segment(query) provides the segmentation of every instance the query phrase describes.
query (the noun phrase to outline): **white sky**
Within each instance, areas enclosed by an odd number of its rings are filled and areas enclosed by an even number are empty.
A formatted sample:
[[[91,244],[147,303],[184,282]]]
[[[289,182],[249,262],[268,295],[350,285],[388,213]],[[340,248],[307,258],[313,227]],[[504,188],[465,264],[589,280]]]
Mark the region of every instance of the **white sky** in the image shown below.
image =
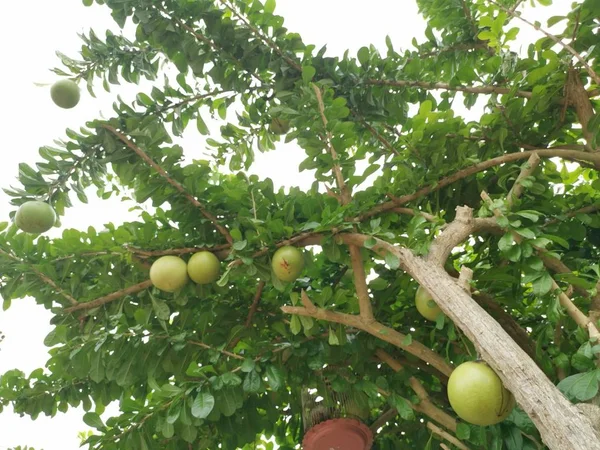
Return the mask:
[[[49,87],[38,87],[34,83],[52,83],[58,78],[47,69],[59,66],[56,49],[75,58],[82,44],[76,34],[93,28],[101,37],[106,29],[118,30],[105,7],[96,5],[91,8],[84,7],[80,1],[29,0],[5,2],[0,6],[0,35],[2,63],[0,79],[3,90],[2,98],[4,107],[0,109],[0,126],[3,162],[0,166],[0,186],[15,185],[19,161],[32,165],[39,160],[38,148],[64,136],[65,128],[76,129],[103,112],[107,118],[113,115],[111,105],[117,93],[131,101],[139,91],[149,92],[147,88],[126,84],[108,94],[100,86],[96,89],[97,99],[90,97],[84,89],[80,104],[72,110],[59,109],[50,100]],[[362,46],[372,43],[385,52],[385,36],[389,34],[396,48],[410,48],[412,38],[423,41],[424,22],[417,14],[416,2],[407,0],[370,0],[366,8],[364,0],[278,0],[276,13],[285,17],[287,29],[301,33],[306,44],[328,45],[328,54],[340,55],[348,48],[353,55]],[[44,365],[47,359],[47,349],[42,343],[49,330],[50,314],[30,299],[16,300],[7,312],[0,311],[0,330],[7,335],[0,347],[0,374],[16,367],[26,373]],[[0,450],[19,445],[33,446],[37,450],[75,450],[80,447],[77,432],[89,429],[81,420],[82,409],[71,409],[65,414],[59,414],[53,419],[42,416],[35,421],[19,417],[7,410],[0,417]],[[276,186],[291,185],[308,186],[313,180],[307,172],[298,173],[297,168],[304,154],[290,143],[264,155],[258,154],[253,172],[273,179]],[[100,230],[109,217],[114,224],[135,219],[135,215],[126,211],[132,204],[125,204],[116,199],[100,202],[91,191],[88,205],[77,203],[62,219],[62,228],[86,229],[90,224]],[[570,2],[561,1],[562,7],[538,8],[526,16],[541,21],[564,10]],[[0,221],[8,220],[8,214],[13,209],[4,193],[0,191]],[[521,29],[520,40],[523,46],[541,36],[533,30]],[[189,140],[186,150],[196,157],[203,151],[194,138],[192,146]],[[51,232],[57,236],[62,232],[56,229]]]

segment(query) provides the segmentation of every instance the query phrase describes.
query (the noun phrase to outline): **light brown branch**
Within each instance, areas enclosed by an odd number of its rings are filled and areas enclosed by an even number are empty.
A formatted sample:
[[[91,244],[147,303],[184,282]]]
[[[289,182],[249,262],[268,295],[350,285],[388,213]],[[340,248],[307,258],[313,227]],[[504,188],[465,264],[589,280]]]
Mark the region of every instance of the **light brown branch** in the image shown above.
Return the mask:
[[[517,18],[537,30],[541,32],[557,44],[561,46],[577,59],[584,67],[594,82],[598,85],[600,85],[600,78],[585,60],[580,53],[579,53],[568,44],[564,42],[559,38],[543,29],[538,25],[529,21],[518,14],[493,0],[488,0],[488,1],[507,13],[512,16]]]
[[[228,351],[226,350],[220,350],[204,343],[203,342],[195,341],[187,341],[189,344],[197,346],[202,348],[219,352],[227,356],[240,360],[245,360],[245,357],[242,356]]]
[[[521,184],[524,179],[530,176],[534,173],[538,166],[541,160],[537,153],[533,153],[530,157],[527,162],[522,169],[514,184],[509,192],[507,196],[506,204],[508,210],[511,210],[516,200],[518,200],[522,194],[524,189],[522,184]]]
[[[398,411],[394,408],[390,407],[379,416],[370,426],[371,432],[375,433],[389,421],[398,415]]]
[[[398,207],[390,210],[390,212],[397,212],[395,213],[410,215],[414,216],[416,215],[420,215],[430,222],[437,222],[439,219],[435,216],[431,214],[422,211],[416,210],[416,211],[410,208],[406,208]]]
[[[447,83],[418,81],[400,80],[386,80],[368,79],[365,84],[380,86],[399,87],[417,87],[429,90],[442,90],[463,92],[479,94],[507,94],[512,93],[512,89],[499,86],[471,86],[451,85]],[[532,98],[532,93],[528,91],[517,91],[513,94],[519,97]]]
[[[368,123],[361,117],[359,117],[359,121],[372,135],[390,151],[394,153],[396,156],[400,156],[400,154],[387,139],[383,136],[372,126]]]
[[[427,260],[442,267],[452,251],[455,247],[463,242],[473,233],[485,230],[493,230],[498,229],[498,225],[494,219],[486,218],[473,218],[471,208],[464,206],[459,206],[456,210],[457,212],[455,218],[435,239],[430,247]]]
[[[435,434],[441,438],[449,442],[461,450],[469,450],[469,448],[456,438],[444,430],[437,426],[431,422],[427,422],[427,428],[431,430]]]
[[[265,285],[265,281],[260,281],[257,287],[257,289],[246,320],[245,325],[246,328],[249,328],[251,325],[253,317],[257,310],[262,294]]]
[[[80,303],[72,307],[64,309],[64,313],[70,313],[81,310],[87,310],[95,308],[111,302],[128,295],[134,294],[142,291],[152,286],[152,280],[147,280],[135,285],[130,286],[126,288],[88,302]]]
[[[200,203],[197,199],[187,192],[183,186],[166,173],[164,169],[150,158],[149,155],[131,141],[123,134],[118,131],[113,127],[105,124],[100,126],[109,131],[134,152],[145,162],[150,166],[193,205],[198,208],[203,216],[212,222],[213,226],[223,235],[229,244],[233,244],[233,239],[228,230],[219,223],[216,217],[207,211],[204,205]]]
[[[33,265],[22,260],[16,256],[9,252],[0,249],[0,254],[4,255],[10,259],[20,264],[26,265],[43,283],[49,286],[58,294],[65,298],[72,305],[78,305],[78,301],[76,299],[61,288],[50,278],[38,269]]]
[[[589,420],[583,419],[576,408],[557,390],[555,386],[498,324],[495,320],[484,311],[441,267],[432,264],[414,255],[409,249],[398,247],[379,239],[375,238],[375,245],[369,249],[384,258],[389,252],[399,259],[401,267],[432,295],[433,299],[444,312],[475,346],[481,356],[499,376],[505,385],[514,395],[521,408],[528,414],[550,448],[565,448],[564,444],[568,443],[573,449],[600,450],[600,435],[596,433]],[[337,235],[346,243],[362,246],[373,237],[354,233]]]
[[[486,161],[481,162],[460,170],[453,174],[439,180],[434,184],[422,188],[413,193],[402,196],[376,206],[356,218],[355,220],[361,222],[373,216],[403,205],[423,196],[439,190],[455,182],[493,167],[520,160],[529,158],[533,153],[537,153],[538,156],[546,158],[557,157],[572,161],[585,161],[593,163],[596,168],[600,170],[600,153],[595,153],[557,148],[553,149],[539,149],[506,154]]]
[[[408,380],[411,388],[416,394],[420,401],[415,407],[416,410],[423,413],[445,427],[454,432],[456,431],[457,423],[455,419],[432,403],[427,392],[419,380],[412,375]],[[398,373],[403,370],[402,365],[389,354],[382,349],[378,349],[376,352],[376,356],[393,370]]]
[[[591,149],[594,137],[592,131],[588,129],[588,122],[594,117],[595,113],[594,109],[581,80],[579,72],[571,68],[567,74],[566,89],[570,104],[574,106],[577,117],[581,125],[583,135],[589,148]]]
[[[571,211],[564,213],[565,217],[570,218],[575,216],[579,214],[584,214],[596,212],[600,210],[600,204],[594,204]],[[547,221],[542,225],[545,226],[551,225],[557,223],[561,221],[561,219],[555,218]]]
[[[367,322],[359,316],[355,315],[341,313],[318,308],[312,311],[305,307],[282,306],[281,309],[285,314],[294,314],[313,318],[319,320],[324,320],[329,322],[338,323],[356,328],[364,331],[374,336],[392,344],[427,362],[443,373],[449,376],[453,369],[443,358],[419,342],[414,340],[409,344],[405,343],[406,335],[403,334],[378,322]]]
[[[588,330],[588,325],[591,323],[589,318],[584,314],[560,288],[552,277],[552,290],[560,292],[558,295],[560,304],[564,307],[568,315],[581,327]],[[492,200],[484,190],[481,194],[481,198],[489,205],[492,205]],[[512,231],[513,238],[517,243],[521,243],[523,239],[518,233]],[[501,218],[503,215],[498,209],[492,208],[494,214],[497,218]]]

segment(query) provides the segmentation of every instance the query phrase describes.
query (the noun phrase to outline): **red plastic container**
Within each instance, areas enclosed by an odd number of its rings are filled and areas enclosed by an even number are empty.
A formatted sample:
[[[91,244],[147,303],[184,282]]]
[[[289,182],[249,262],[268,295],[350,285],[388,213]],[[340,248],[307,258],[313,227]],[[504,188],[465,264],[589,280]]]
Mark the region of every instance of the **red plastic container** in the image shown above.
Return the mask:
[[[373,435],[370,429],[365,425],[357,420],[351,419],[333,419],[318,424],[310,429],[305,435],[303,442],[303,450],[370,450],[373,440]]]

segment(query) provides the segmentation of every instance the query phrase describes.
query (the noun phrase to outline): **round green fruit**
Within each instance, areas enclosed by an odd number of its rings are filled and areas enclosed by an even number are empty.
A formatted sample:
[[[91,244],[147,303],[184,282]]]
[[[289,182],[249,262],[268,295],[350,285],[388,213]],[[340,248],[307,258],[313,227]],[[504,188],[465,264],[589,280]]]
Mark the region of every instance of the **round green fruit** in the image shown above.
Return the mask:
[[[275,134],[280,135],[286,134],[289,130],[290,129],[290,125],[289,121],[277,118],[273,118],[270,124],[269,128],[271,132]]]
[[[283,246],[274,253],[272,260],[272,270],[278,279],[285,282],[292,282],[298,278],[304,267],[304,262],[303,253],[298,248],[291,246]]]
[[[417,309],[422,316],[427,319],[431,321],[436,321],[438,315],[443,312],[435,302],[432,297],[426,289],[421,286],[419,286],[415,296],[415,304]]]
[[[184,260],[176,256],[162,256],[154,262],[150,269],[150,278],[154,286],[159,289],[166,292],[174,292],[182,288],[188,281],[187,265]]]
[[[29,201],[20,206],[15,216],[15,223],[18,228],[25,232],[38,234],[43,233],[51,229],[54,225],[57,219],[55,212],[49,204],[41,201]]]
[[[201,251],[193,255],[188,262],[187,267],[187,271],[190,278],[197,284],[208,284],[214,282],[219,278],[220,266],[220,261],[213,253],[206,251]]]
[[[51,97],[55,104],[61,108],[68,109],[75,107],[78,103],[80,99],[80,91],[78,85],[73,81],[66,79],[58,81],[51,87]]]
[[[515,405],[514,395],[504,387],[502,382],[495,372],[484,362],[465,362],[456,368],[452,373],[448,381],[447,391],[451,406],[458,416],[465,421],[475,425],[486,426],[496,424],[504,420],[510,413]]]

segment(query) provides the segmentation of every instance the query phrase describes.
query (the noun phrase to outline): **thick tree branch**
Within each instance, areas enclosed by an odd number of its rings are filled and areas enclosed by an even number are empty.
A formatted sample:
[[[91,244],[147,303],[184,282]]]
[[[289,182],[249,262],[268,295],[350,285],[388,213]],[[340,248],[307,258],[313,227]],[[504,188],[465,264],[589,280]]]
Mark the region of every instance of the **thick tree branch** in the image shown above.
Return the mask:
[[[443,373],[449,376],[453,369],[442,357],[420,343],[414,340],[409,344],[405,343],[406,336],[403,334],[378,322],[367,322],[357,315],[346,314],[327,310],[317,307],[306,297],[310,303],[304,307],[285,306],[281,307],[282,311],[287,314],[293,314],[345,325],[349,326],[362,330],[396,346],[430,364]]]
[[[499,228],[495,220],[491,219],[473,218],[471,209],[464,206],[457,207],[455,220],[446,227],[441,234],[436,237],[429,250],[428,260],[437,265],[443,266],[451,252],[455,247],[463,242],[473,233],[485,230],[494,230]]]
[[[80,303],[72,307],[64,309],[64,313],[70,313],[81,310],[87,310],[95,308],[111,302],[128,295],[134,294],[142,291],[152,286],[152,280],[147,280],[137,284],[96,299],[88,302]]]
[[[476,292],[472,297],[475,301],[485,309],[502,327],[522,350],[526,352],[532,360],[536,361],[536,349],[535,344],[529,335],[514,319],[510,314],[503,309],[501,305],[496,302],[492,296],[481,292]],[[540,364],[537,365],[541,368]]]
[[[20,264],[26,265],[43,283],[49,286],[58,294],[65,298],[72,305],[78,305],[78,301],[72,296],[66,292],[61,288],[49,277],[39,270],[33,265],[22,260],[16,256],[9,252],[0,249],[0,254],[4,255],[10,259]]]
[[[488,1],[507,13],[511,16],[517,18],[537,30],[541,32],[557,44],[561,46],[577,59],[584,67],[594,82],[598,85],[600,85],[600,78],[580,54],[568,44],[564,42],[559,38],[543,29],[538,25],[529,21],[518,14],[493,0],[488,0]]]
[[[384,258],[387,253],[395,255],[400,261],[401,266],[422,286],[428,291],[441,309],[474,344],[482,357],[500,377],[505,385],[515,396],[518,403],[530,417],[544,438],[546,445],[553,449],[600,450],[600,437],[593,428],[589,420],[581,416],[576,408],[557,390],[555,386],[499,325],[441,268],[413,255],[410,250],[398,247],[376,238],[376,244],[370,249]],[[355,234],[339,234],[346,244],[363,245],[371,236]]]
[[[460,170],[453,174],[439,180],[434,184],[422,188],[411,194],[408,194],[401,197],[395,197],[390,201],[381,204],[374,207],[356,218],[357,221],[361,222],[371,217],[407,203],[441,189],[455,182],[493,167],[520,160],[529,158],[533,153],[537,153],[541,157],[547,158],[558,157],[572,161],[585,161],[593,163],[596,169],[600,169],[600,153],[592,153],[574,150],[557,148],[553,149],[539,149],[506,154],[486,161],[481,162]]]
[[[233,244],[233,239],[227,229],[220,224],[215,216],[208,212],[204,205],[199,202],[195,197],[188,193],[182,185],[167,174],[164,169],[150,158],[146,152],[145,152],[131,141],[123,134],[118,131],[113,127],[108,125],[102,125],[102,127],[110,132],[120,140],[128,147],[132,150],[145,162],[150,166],[193,205],[198,208],[203,216],[212,222],[213,226],[223,235],[229,244]]]

